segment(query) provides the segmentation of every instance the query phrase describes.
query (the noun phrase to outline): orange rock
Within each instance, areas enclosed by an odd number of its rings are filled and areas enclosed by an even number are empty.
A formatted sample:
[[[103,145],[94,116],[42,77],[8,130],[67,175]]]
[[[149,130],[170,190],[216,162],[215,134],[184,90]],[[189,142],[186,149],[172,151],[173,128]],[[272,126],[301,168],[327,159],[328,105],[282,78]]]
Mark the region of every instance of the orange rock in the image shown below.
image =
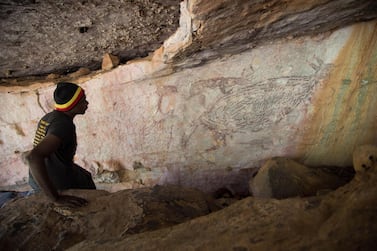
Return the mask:
[[[269,198],[275,198],[280,199],[299,196],[301,197],[308,196],[313,196],[317,194],[330,191],[344,185],[352,179],[354,174],[349,168],[343,167],[328,166],[316,167],[308,167],[288,158],[280,157],[275,157],[268,160],[261,168],[256,175],[249,181],[249,191],[254,197]]]
[[[89,74],[91,72],[90,69],[86,68],[80,68],[80,69],[75,72],[74,72],[68,75],[70,76],[68,77],[75,78]]]
[[[356,147],[353,153],[353,163],[355,171],[359,174],[364,173],[370,172],[370,168],[371,169],[375,168],[377,161],[377,146],[373,145],[363,145]]]
[[[61,76],[58,74],[52,73],[48,75],[47,75],[46,79],[49,80],[51,80],[59,78]]]
[[[102,63],[102,70],[109,70],[117,66],[117,64],[118,66],[120,61],[118,57],[110,54],[108,53],[106,53],[103,58]]]

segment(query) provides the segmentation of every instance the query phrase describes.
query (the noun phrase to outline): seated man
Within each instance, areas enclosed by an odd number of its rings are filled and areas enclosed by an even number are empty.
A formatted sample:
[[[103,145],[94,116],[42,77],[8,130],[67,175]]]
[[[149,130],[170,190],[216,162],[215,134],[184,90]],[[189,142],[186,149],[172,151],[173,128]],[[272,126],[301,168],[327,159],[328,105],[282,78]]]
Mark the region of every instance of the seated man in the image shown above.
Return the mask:
[[[76,115],[80,114],[84,114],[88,107],[88,103],[83,89],[76,84],[65,82],[59,82],[54,92],[55,109],[42,117],[38,124],[34,140],[34,148],[27,154],[26,159],[29,166],[29,183],[35,191],[42,190],[49,198],[55,202],[71,206],[81,206],[87,203],[85,199],[74,196],[63,195],[59,194],[59,190],[70,189],[96,189],[90,173],[73,162],[74,157],[77,145],[76,136],[76,129],[73,120]]]

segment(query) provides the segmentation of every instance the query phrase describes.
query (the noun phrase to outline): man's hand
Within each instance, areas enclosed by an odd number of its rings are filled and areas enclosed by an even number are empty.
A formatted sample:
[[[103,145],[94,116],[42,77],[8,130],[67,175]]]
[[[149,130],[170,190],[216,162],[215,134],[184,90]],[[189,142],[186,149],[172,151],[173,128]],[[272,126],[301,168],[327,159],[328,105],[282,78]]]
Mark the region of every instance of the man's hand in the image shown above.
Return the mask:
[[[70,207],[79,207],[84,206],[88,204],[88,201],[85,199],[78,197],[67,195],[59,195],[57,199],[54,202],[58,204],[63,205]]]

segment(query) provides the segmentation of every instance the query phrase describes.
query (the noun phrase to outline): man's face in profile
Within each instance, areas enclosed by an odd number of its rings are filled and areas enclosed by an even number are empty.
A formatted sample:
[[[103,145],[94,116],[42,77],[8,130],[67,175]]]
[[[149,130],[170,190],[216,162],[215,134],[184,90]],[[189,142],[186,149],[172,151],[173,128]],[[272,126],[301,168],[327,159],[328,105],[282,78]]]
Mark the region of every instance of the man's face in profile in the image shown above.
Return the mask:
[[[86,96],[87,95],[84,95],[72,110],[74,113],[79,114],[85,114],[86,111],[88,107],[89,102],[87,101]]]

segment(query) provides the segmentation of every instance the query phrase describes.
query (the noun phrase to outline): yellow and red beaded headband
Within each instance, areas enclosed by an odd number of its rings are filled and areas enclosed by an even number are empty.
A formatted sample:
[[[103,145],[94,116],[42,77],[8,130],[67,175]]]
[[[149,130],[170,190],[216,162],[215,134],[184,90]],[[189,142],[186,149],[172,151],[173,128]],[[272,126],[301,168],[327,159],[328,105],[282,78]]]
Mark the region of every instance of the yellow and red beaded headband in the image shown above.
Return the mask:
[[[78,102],[84,94],[84,92],[82,88],[80,87],[78,87],[72,98],[67,102],[64,104],[59,104],[55,103],[55,110],[62,111],[68,111],[72,109]]]

